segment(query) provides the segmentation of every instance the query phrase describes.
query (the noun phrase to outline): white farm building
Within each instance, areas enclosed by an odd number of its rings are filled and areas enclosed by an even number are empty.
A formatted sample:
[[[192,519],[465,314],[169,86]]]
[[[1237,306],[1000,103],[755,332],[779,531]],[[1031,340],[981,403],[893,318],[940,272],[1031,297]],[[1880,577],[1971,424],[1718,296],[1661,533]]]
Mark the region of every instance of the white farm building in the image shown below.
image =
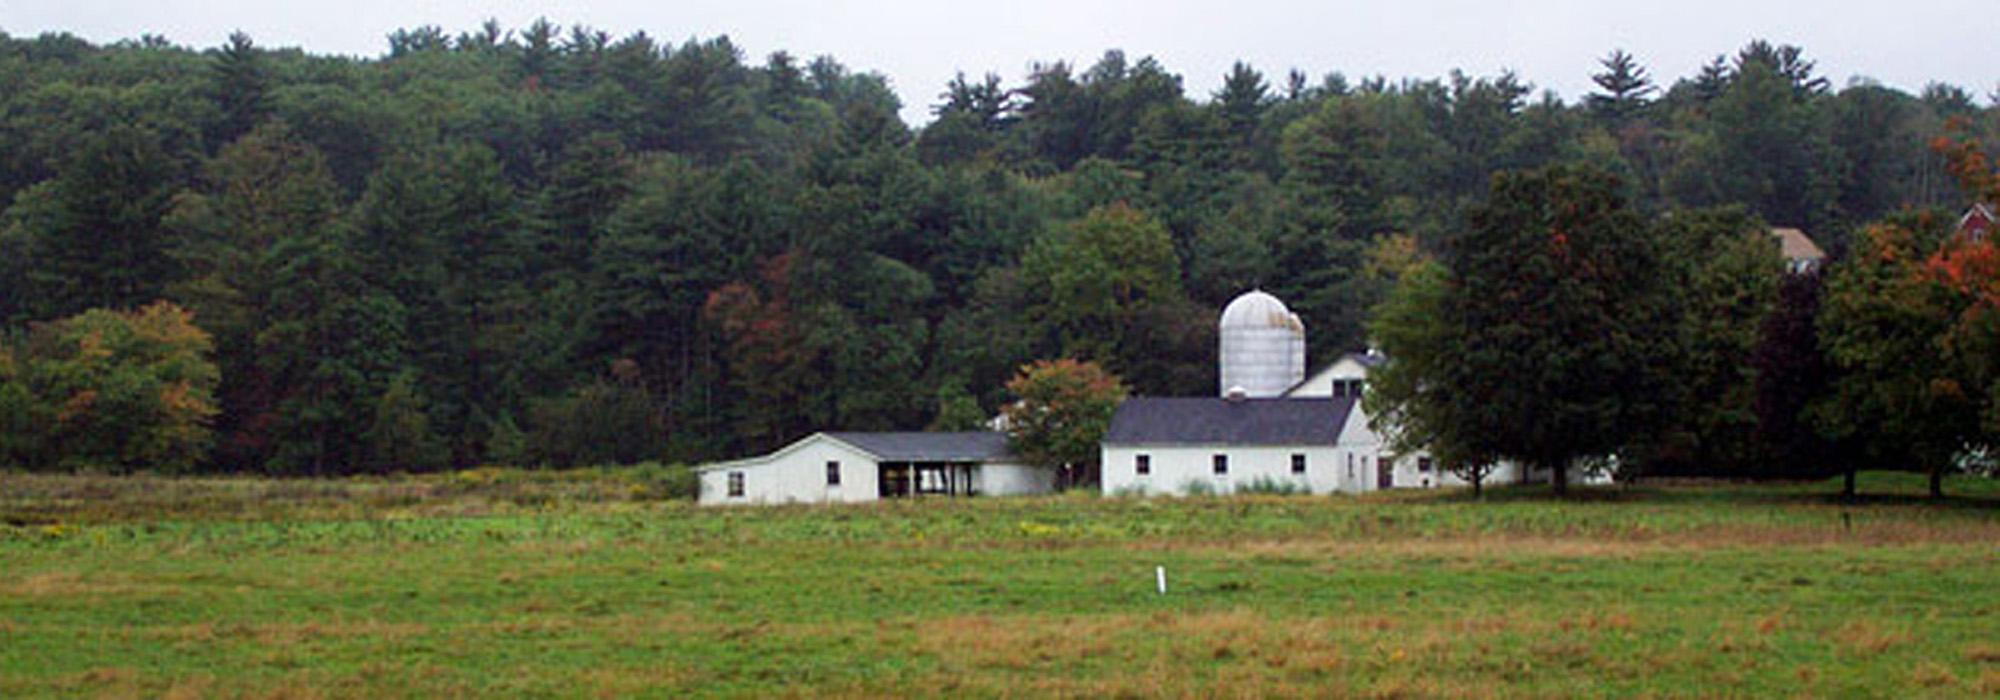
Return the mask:
[[[822,432],[811,435],[767,455],[699,467],[701,484],[699,503],[713,504],[864,502],[885,498],[931,496],[1012,495],[1050,492],[1053,472],[1022,465],[1011,454],[1004,432]]]
[[[1102,487],[1105,493],[1165,494],[1228,493],[1263,484],[1285,486],[1312,493],[1353,493],[1392,488],[1422,488],[1465,484],[1420,450],[1397,455],[1371,426],[1361,401],[1370,371],[1387,361],[1378,353],[1350,353],[1304,377],[1304,325],[1278,299],[1259,290],[1240,295],[1225,308],[1219,323],[1220,397],[1127,399],[1117,410],[1101,447]],[[1519,469],[1503,462],[1486,477],[1491,482],[1519,481]]]

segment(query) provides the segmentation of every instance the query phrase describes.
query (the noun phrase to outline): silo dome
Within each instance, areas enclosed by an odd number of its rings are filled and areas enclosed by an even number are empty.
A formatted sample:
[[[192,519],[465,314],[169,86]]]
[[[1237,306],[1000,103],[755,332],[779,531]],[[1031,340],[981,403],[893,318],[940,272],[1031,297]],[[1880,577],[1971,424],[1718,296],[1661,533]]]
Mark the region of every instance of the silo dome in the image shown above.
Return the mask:
[[[1219,322],[1219,388],[1226,397],[1230,389],[1239,387],[1251,397],[1275,397],[1303,380],[1305,368],[1303,322],[1277,298],[1259,289],[1238,296],[1225,307]]]

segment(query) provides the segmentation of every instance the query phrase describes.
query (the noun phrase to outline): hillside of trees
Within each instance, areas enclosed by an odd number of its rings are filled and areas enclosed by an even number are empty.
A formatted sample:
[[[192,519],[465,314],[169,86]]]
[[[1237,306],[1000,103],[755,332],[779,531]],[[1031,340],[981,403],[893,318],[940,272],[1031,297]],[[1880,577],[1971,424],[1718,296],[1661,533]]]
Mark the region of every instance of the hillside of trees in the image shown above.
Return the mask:
[[[1041,358],[1092,359],[1142,395],[1211,394],[1217,310],[1238,292],[1262,286],[1304,317],[1314,364],[1367,343],[1363,323],[1415,261],[1445,251],[1496,172],[1570,165],[1607,173],[1638,221],[1677,220],[1688,233],[1653,249],[1660,256],[1707,260],[1731,244],[1713,231],[1799,226],[1837,256],[1869,241],[1868,224],[1899,215],[1955,216],[1969,201],[1931,141],[1947,132],[1993,144],[2000,113],[1961,88],[1936,84],[1915,95],[1863,81],[1831,86],[1801,49],[1755,41],[1687,77],[1657,77],[1619,50],[1586,67],[1601,90],[1567,103],[1513,74],[1412,79],[1269,73],[1238,63],[1215,95],[1188,94],[1167,65],[1110,50],[1092,65],[1038,64],[1022,84],[966,75],[940,87],[930,124],[909,125],[885,79],[827,57],[747,56],[725,38],[672,42],[545,23],[451,34],[431,26],[394,32],[382,57],[359,59],[262,48],[245,36],[202,50],[149,38],[100,46],[66,35],[0,39],[0,463],[36,468],[231,470],[318,475],[502,463],[561,465],[720,458],[768,449],[817,429],[917,429],[997,412],[1016,367]],[[1776,273],[1734,285],[1706,266],[1681,277],[1734,324],[1706,331],[1735,349],[1704,358],[1753,367],[1785,293]],[[1697,396],[1729,395],[1745,413],[1720,416],[1732,440],[1750,440],[1752,403],[1794,401],[1773,412],[1800,419],[1802,399],[1757,394],[1757,374],[1712,368]],[[1679,451],[1690,464],[1724,464],[1698,446]]]

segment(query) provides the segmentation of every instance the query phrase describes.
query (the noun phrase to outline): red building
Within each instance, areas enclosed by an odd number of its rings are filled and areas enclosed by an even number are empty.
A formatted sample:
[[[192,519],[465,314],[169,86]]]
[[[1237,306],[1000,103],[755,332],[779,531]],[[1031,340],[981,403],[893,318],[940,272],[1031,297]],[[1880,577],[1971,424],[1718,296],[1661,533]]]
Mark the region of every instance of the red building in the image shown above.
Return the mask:
[[[1984,240],[1996,224],[1996,218],[1992,203],[1974,203],[1961,218],[1955,231],[1974,241]]]

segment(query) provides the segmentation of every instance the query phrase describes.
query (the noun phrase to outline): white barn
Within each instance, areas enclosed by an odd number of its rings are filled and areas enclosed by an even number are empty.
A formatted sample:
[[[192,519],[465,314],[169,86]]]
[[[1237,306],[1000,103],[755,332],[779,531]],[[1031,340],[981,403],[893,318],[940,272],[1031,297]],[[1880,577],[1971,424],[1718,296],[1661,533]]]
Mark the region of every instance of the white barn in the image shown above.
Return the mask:
[[[1352,400],[1237,397],[1233,398],[1132,398],[1119,405],[1101,446],[1101,484],[1105,493],[1139,495],[1237,492],[1257,484],[1286,485],[1314,493],[1358,490],[1353,469],[1346,464],[1357,458],[1351,446],[1340,444],[1341,427],[1354,409]]]
[[[1393,488],[1426,488],[1467,484],[1420,450],[1398,455],[1372,427],[1361,401],[1369,372],[1388,361],[1377,352],[1349,353],[1304,377],[1304,325],[1278,299],[1261,291],[1251,291],[1230,302],[1219,319],[1219,370],[1221,398],[1133,398],[1120,406],[1101,445],[1102,489],[1107,493],[1184,494],[1192,492],[1231,493],[1257,482],[1289,484],[1310,493],[1354,493]],[[1523,476],[1513,464],[1501,463],[1486,478],[1489,483],[1517,482]]]
[[[821,432],[808,436],[767,455],[698,467],[701,486],[698,502],[705,505],[738,504],[861,502],[900,497],[1041,494],[1053,489],[1053,473],[1023,464],[1011,454],[1005,433],[978,431],[974,432]]]

